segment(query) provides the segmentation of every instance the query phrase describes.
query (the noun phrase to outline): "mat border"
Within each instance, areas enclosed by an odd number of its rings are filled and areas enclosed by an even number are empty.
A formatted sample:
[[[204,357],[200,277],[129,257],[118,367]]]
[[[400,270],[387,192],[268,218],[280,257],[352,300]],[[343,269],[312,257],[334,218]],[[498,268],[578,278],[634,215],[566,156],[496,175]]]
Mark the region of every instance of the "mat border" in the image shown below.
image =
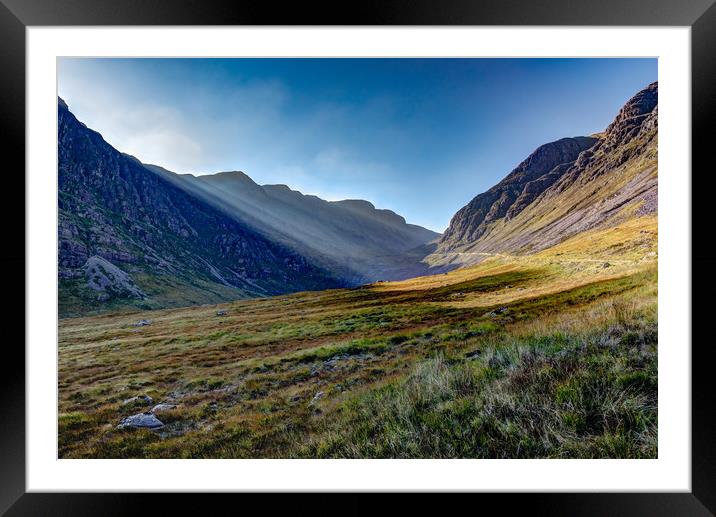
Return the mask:
[[[4,76],[0,82],[0,148],[7,163],[5,185],[12,194],[2,205],[6,246],[0,260],[6,271],[26,271],[24,225],[13,224],[19,211],[25,213],[25,177],[16,172],[25,169],[25,29],[29,26],[136,25],[392,25],[633,26],[691,26],[692,74],[692,169],[704,172],[692,175],[692,277],[700,280],[692,288],[692,493],[611,494],[483,494],[451,496],[448,506],[464,504],[464,497],[480,497],[480,504],[498,504],[501,511],[528,508],[534,515],[716,515],[716,425],[714,419],[716,396],[711,379],[714,359],[706,323],[712,315],[709,294],[715,289],[716,253],[707,238],[713,234],[712,193],[716,193],[711,149],[716,116],[716,4],[711,0],[553,0],[541,2],[518,0],[454,0],[440,3],[429,0],[374,0],[355,3],[350,10],[341,2],[281,5],[280,9],[270,2],[240,3],[230,1],[152,0],[0,0],[0,68]],[[18,275],[7,275],[5,284],[15,295],[5,312],[5,330],[19,338],[5,340],[5,357],[0,364],[2,423],[0,430],[0,511],[10,515],[123,515],[127,513],[149,513],[157,503],[167,512],[167,498],[180,509],[200,508],[205,512],[225,504],[231,495],[183,494],[95,494],[25,493],[25,356],[19,342],[24,342],[25,300],[25,280]],[[341,502],[342,513],[365,513],[381,506],[374,495],[353,496]],[[239,494],[243,504],[271,498],[271,507],[286,501],[285,497]],[[423,496],[412,494],[409,501],[427,511],[436,503],[443,513],[447,508],[444,498],[440,503],[427,502]],[[320,506],[330,507],[328,496],[320,495]],[[187,498],[202,500],[187,507]]]

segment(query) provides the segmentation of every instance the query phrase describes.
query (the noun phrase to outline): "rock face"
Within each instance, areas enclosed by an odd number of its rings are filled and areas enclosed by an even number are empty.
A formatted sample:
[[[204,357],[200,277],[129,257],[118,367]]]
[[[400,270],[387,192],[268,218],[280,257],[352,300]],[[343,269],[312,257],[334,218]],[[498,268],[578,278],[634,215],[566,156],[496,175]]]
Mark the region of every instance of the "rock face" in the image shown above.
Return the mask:
[[[273,242],[251,228],[147,169],[135,160],[115,150],[97,133],[78,121],[60,99],[58,103],[59,263],[59,309],[61,317],[121,308],[155,308],[217,302],[240,298],[343,286],[333,274],[280,243]]]
[[[541,146],[511,172],[499,183],[486,192],[475,197],[470,203],[455,214],[448,228],[441,238],[441,244],[475,242],[485,233],[493,221],[504,218],[511,219],[519,213],[543,192],[557,181],[574,162],[582,151],[590,148],[598,141],[595,137],[564,138]]]
[[[136,286],[129,275],[110,262],[98,256],[91,256],[87,261],[83,267],[87,280],[87,286],[92,290],[97,292],[97,301],[105,301],[114,297],[145,298],[145,294]]]
[[[403,217],[389,210],[377,209],[372,203],[362,200],[347,200],[330,202],[311,195],[305,195],[284,185],[258,185],[246,174],[238,171],[199,176],[175,174],[153,164],[146,167],[192,195],[200,198],[236,220],[249,226],[269,239],[275,241],[320,264],[350,285],[381,280],[397,280],[428,273],[429,267],[421,261],[431,249],[431,243],[437,240],[439,234],[416,225],[407,224]]]
[[[432,264],[463,265],[483,261],[485,253],[532,252],[552,246],[577,233],[599,227],[614,225],[627,218],[657,213],[658,84],[655,82],[637,94],[625,104],[611,124],[599,136],[560,140],[539,148],[496,186],[478,196],[456,213],[434,252],[427,260]]]

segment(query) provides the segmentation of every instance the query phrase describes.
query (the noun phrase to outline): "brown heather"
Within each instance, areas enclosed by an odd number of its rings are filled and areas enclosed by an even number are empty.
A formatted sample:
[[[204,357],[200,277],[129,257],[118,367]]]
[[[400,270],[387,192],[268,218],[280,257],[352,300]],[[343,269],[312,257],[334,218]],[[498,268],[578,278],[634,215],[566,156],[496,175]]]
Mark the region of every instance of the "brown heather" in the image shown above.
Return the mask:
[[[61,320],[59,331],[59,457],[148,458],[345,457],[657,457],[657,328],[656,215],[632,218],[620,225],[583,232],[560,244],[531,255],[486,254],[481,264],[439,275],[373,284],[359,288],[309,292],[216,305]],[[142,394],[177,407],[157,414],[166,426],[156,431],[115,428],[123,417],[148,409],[139,403],[123,404],[124,400]],[[135,327],[144,318],[152,323]]]

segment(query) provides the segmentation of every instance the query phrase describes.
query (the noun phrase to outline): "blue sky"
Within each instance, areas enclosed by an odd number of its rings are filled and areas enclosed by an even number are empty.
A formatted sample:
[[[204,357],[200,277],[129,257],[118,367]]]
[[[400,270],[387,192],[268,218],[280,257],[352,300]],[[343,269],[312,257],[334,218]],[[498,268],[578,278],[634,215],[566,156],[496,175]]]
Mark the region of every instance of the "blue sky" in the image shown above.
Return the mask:
[[[329,199],[361,198],[404,215],[408,221],[442,232],[455,212],[476,195],[495,184],[539,145],[567,136],[586,135],[603,130],[632,95],[657,78],[657,59],[111,59],[63,58],[59,62],[58,91],[81,122],[98,131],[117,149],[176,172],[202,174],[241,169],[260,184],[284,183],[294,189]]]

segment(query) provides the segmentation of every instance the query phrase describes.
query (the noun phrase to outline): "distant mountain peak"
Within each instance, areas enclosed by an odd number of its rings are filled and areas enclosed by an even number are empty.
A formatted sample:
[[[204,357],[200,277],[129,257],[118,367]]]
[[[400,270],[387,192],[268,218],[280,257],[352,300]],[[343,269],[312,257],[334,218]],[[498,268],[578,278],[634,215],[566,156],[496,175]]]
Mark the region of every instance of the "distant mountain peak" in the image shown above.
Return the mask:
[[[374,204],[369,201],[360,199],[345,199],[343,200],[333,201],[333,203],[348,206],[370,210],[375,210],[376,208]]]
[[[245,172],[236,170],[234,171],[224,171],[212,174],[212,175],[217,176],[230,177],[247,178],[251,179],[250,178]]]
[[[641,124],[658,106],[658,82],[652,83],[629,99],[619,112],[613,122],[609,125],[605,131],[605,145],[610,148],[620,145],[625,144],[638,134]]]
[[[626,218],[655,214],[657,209],[657,193],[658,83],[654,82],[629,99],[606,129],[589,137],[566,138],[540,146],[494,187],[476,197],[456,213],[442,237],[436,252],[429,260],[432,264],[467,263],[478,261],[488,252],[529,252],[549,247],[579,232],[618,223]]]
[[[358,199],[331,201],[295,190],[284,184],[271,184],[259,185],[243,172],[234,171],[196,176],[182,176],[153,165],[144,165],[150,170],[164,177],[178,187],[210,204],[241,223],[246,224],[269,239],[313,260],[352,285],[383,279],[401,279],[426,273],[430,269],[422,261],[439,234],[416,225],[407,224],[403,217],[390,210],[377,208],[369,201]]]
[[[224,181],[236,182],[250,185],[253,187],[258,187],[258,184],[248,175],[242,171],[226,171],[213,174],[200,175],[205,179],[223,182]]]
[[[472,242],[482,237],[492,222],[505,217],[511,218],[515,216],[544,190],[553,184],[566,169],[566,165],[573,163],[581,153],[594,145],[599,140],[591,137],[567,137],[540,146],[536,149],[501,181],[489,190],[475,197],[471,202],[456,213],[441,239],[441,243],[457,243]]]
[[[596,138],[583,136],[567,137],[539,146],[504,179],[498,185],[513,183],[524,183],[525,180],[530,181],[550,171],[560,165],[575,160],[578,154],[594,145]]]

